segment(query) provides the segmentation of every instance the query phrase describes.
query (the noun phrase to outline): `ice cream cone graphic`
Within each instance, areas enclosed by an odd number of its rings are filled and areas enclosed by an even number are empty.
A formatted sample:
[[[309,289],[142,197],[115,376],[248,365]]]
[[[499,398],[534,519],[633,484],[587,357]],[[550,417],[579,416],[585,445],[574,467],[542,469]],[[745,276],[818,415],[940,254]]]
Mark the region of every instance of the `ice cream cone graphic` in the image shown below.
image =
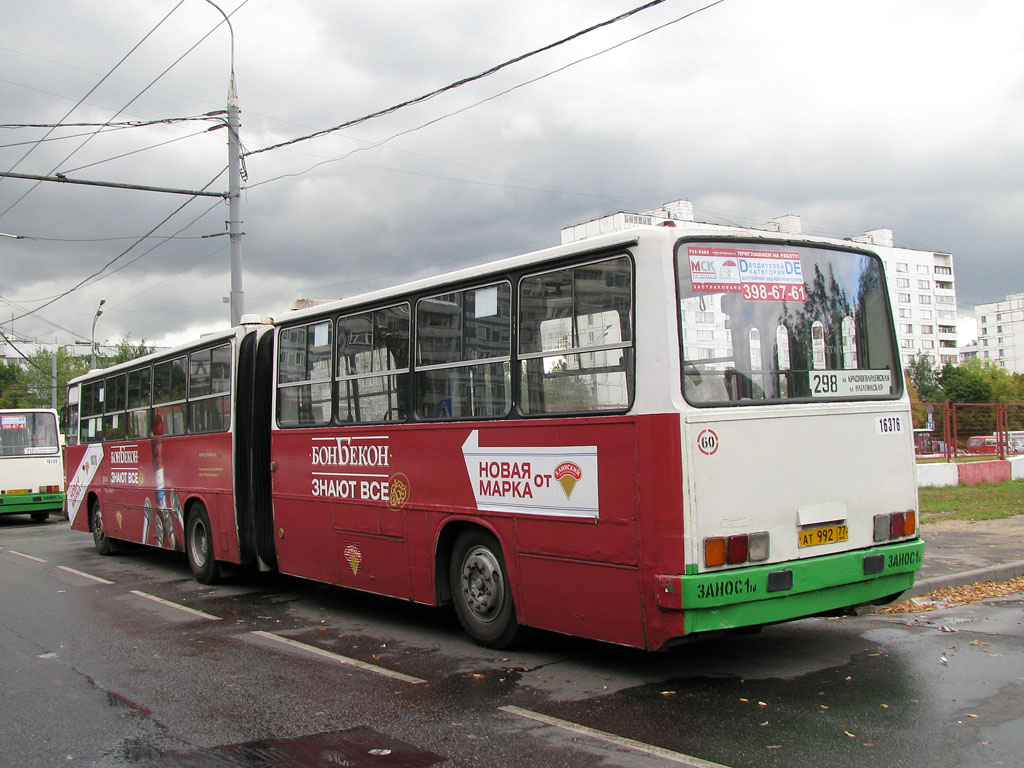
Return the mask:
[[[344,557],[348,563],[354,575],[358,573],[359,566],[361,562],[362,556],[361,552],[355,545],[347,545],[344,550]]]
[[[569,500],[577,483],[582,478],[582,470],[575,462],[562,462],[554,471],[554,477],[561,487],[568,501]]]

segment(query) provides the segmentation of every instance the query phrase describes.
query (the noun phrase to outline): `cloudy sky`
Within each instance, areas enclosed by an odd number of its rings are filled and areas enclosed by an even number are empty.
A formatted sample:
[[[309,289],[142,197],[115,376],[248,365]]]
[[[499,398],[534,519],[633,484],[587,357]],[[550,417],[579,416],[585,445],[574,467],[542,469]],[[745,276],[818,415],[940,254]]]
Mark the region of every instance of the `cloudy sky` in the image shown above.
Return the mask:
[[[649,210],[674,199],[690,199],[700,220],[754,226],[784,214],[800,214],[807,233],[844,237],[887,226],[900,246],[953,252],[960,310],[1024,290],[1024,4],[1017,0],[722,0],[670,0],[422,103],[315,139],[263,152],[258,150],[347,122],[433,91],[576,33],[642,4],[620,0],[451,0],[354,3],[319,0],[217,0],[231,18],[247,180],[242,202],[245,311],[278,316],[297,298],[334,298],[556,244],[562,226],[620,210]],[[7,0],[0,42],[0,171],[183,189],[226,191],[227,138],[215,121],[176,121],[224,108],[229,82],[231,35],[207,0],[94,1]],[[0,325],[47,342],[88,339],[98,303],[106,300],[95,338],[113,343],[127,334],[154,344],[181,341],[229,325],[228,205],[213,199],[2,178],[0,182],[0,231],[25,239],[0,238]],[[165,122],[96,132],[95,123]],[[11,126],[61,123],[59,130]]]

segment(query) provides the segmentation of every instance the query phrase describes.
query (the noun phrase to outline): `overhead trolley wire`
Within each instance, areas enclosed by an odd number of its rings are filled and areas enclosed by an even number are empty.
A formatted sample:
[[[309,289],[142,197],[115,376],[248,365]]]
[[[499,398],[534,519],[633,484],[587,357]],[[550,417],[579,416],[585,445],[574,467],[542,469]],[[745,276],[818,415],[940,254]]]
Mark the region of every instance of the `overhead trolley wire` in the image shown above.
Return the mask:
[[[190,197],[126,249],[109,261],[102,267],[81,280],[77,283],[34,309],[12,319],[12,322],[34,314],[60,300],[106,272],[110,267],[125,257],[137,246],[192,202],[197,197]],[[212,184],[227,170],[226,166],[204,186],[203,191]],[[119,269],[136,261],[154,250],[150,249],[123,265]]]
[[[326,159],[302,171],[287,173],[249,185],[245,188],[250,189],[287,178],[300,176],[326,164],[343,161],[357,153],[377,148],[398,138],[430,126],[448,118],[462,113],[524,87],[566,70],[573,66],[592,59],[687,19],[726,1],[715,0],[708,4],[630,38],[506,89],[474,103],[432,119],[414,127],[400,131],[384,139],[354,149],[339,157]],[[557,193],[606,198],[615,196],[555,189],[548,190],[538,189],[535,191],[549,191]],[[383,111],[362,118],[358,118],[341,127],[356,124],[388,112]],[[287,141],[284,145],[277,145],[247,153],[252,154],[287,145]],[[434,92],[420,99],[428,98],[450,88],[445,88]],[[643,6],[628,13],[631,15],[650,6]],[[519,60],[533,54],[526,54],[512,61]],[[462,82],[469,82],[474,78],[465,78]],[[304,138],[311,138],[318,134],[314,134]],[[334,127],[326,132],[339,129]],[[416,99],[407,103],[417,103]],[[497,71],[496,67],[489,71]],[[498,67],[506,66],[509,62]],[[301,138],[294,141],[305,140]]]
[[[607,20],[600,22],[566,37],[501,63],[475,75],[466,77],[430,92],[358,118],[343,123],[335,126],[261,148],[244,152],[245,157],[293,145],[357,125],[370,120],[396,112],[406,107],[427,101],[441,94],[483,79],[517,63],[570,42],[598,29],[611,25],[668,1],[666,0],[652,0],[645,4]]]
[[[185,2],[180,0],[177,4],[140,40],[67,112],[61,120],[61,122],[68,117],[119,67]],[[40,182],[38,182],[32,186],[0,213],[1,219],[38,187]],[[41,140],[23,154],[8,171],[13,171],[40,145]],[[57,127],[53,127],[44,135],[43,139],[48,138]],[[92,138],[91,134],[75,151],[76,152]],[[60,163],[63,163],[75,153],[71,154]],[[118,111],[118,115],[124,110],[127,106]],[[51,171],[55,171],[59,168],[59,164]]]
[[[143,241],[154,234],[157,230],[197,197],[191,196],[134,243],[116,256],[99,269],[34,309],[12,319],[12,321],[32,315],[72,293],[101,275],[113,265],[122,259]],[[139,98],[174,67],[218,29],[222,24],[227,23],[228,14],[223,20],[219,21],[202,37],[177,58],[116,113],[113,118],[120,114]],[[31,189],[0,214],[0,219],[39,185],[38,181]],[[88,139],[66,157],[50,172],[56,172],[58,168],[86,144]],[[205,191],[228,169],[224,167],[201,189]],[[121,266],[118,270],[136,261],[151,252],[158,246],[154,247]],[[163,19],[160,24],[185,1],[181,0]],[[248,0],[244,0],[233,10],[231,16],[246,4]],[[143,40],[150,36],[155,28]]]

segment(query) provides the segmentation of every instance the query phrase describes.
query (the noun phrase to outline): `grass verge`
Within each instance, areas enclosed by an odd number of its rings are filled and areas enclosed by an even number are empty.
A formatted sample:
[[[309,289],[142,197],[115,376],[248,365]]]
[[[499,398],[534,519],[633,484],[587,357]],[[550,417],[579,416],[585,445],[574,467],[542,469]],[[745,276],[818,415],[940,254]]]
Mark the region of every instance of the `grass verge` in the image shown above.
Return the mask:
[[[1006,518],[1024,514],[1024,479],[1001,483],[944,487],[919,487],[920,516],[922,524],[943,520],[966,520],[973,521]]]

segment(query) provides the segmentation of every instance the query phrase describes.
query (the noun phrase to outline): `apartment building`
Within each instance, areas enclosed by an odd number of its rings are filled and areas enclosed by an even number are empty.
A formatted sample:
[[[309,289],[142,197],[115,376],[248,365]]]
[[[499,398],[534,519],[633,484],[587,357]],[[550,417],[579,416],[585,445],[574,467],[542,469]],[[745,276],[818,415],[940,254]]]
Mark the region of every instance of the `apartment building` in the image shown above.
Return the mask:
[[[977,356],[983,361],[1003,368],[1012,373],[1024,373],[1024,293],[1008,295],[1004,300],[975,306],[978,327]]]

